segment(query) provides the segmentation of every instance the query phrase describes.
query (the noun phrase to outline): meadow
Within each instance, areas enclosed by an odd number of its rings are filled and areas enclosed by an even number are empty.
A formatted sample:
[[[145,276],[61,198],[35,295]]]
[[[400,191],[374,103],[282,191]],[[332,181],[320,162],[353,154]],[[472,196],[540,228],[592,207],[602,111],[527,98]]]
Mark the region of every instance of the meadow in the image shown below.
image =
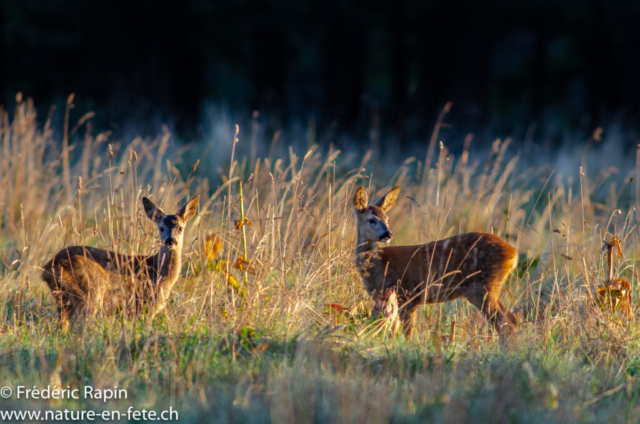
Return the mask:
[[[559,159],[522,153],[508,140],[497,140],[490,149],[474,150],[470,137],[460,155],[453,155],[435,136],[418,152],[391,163],[375,152],[344,152],[312,143],[302,151],[273,143],[262,155],[250,131],[238,133],[231,124],[223,137],[191,145],[177,143],[167,129],[156,137],[116,140],[91,128],[91,114],[70,119],[70,108],[43,119],[30,101],[19,98],[15,113],[0,115],[0,386],[17,387],[123,388],[127,399],[0,399],[0,410],[125,410],[131,406],[159,411],[171,407],[179,413],[179,422],[297,423],[312,422],[376,423],[547,422],[638,422],[640,418],[640,355],[635,262],[640,253],[636,210],[640,195],[640,169],[634,158],[604,159],[607,143],[598,132],[579,147],[562,153],[572,159],[558,171]],[[519,250],[519,266],[507,282],[503,300],[522,320],[516,342],[504,349],[479,312],[463,300],[421,307],[412,339],[392,335],[369,319],[372,304],[353,265],[355,230],[352,197],[360,185],[375,197],[398,185],[402,196],[389,214],[396,244],[418,244],[469,231],[485,231],[501,236]],[[40,278],[41,266],[64,246],[83,244],[130,253],[151,254],[157,247],[157,231],[142,211],[142,195],[169,211],[196,194],[201,197],[199,213],[186,228],[183,271],[167,308],[152,322],[109,315],[59,332],[52,295]],[[614,274],[631,282],[631,317],[620,308],[599,308],[596,292],[607,278],[607,263],[601,246],[615,234],[621,240],[623,257],[614,259]],[[53,131],[52,119],[65,119],[62,133]]]

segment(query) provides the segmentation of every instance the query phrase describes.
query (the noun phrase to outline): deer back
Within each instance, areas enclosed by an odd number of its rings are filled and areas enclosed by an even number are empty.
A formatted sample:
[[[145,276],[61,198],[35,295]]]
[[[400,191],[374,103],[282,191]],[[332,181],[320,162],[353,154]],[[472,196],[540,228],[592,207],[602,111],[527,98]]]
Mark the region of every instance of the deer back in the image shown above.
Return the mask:
[[[380,292],[389,287],[397,287],[399,296],[405,301],[431,302],[439,302],[451,300],[463,295],[464,291],[475,285],[487,286],[491,291],[491,282],[500,280],[514,268],[517,261],[517,252],[513,247],[498,237],[490,234],[476,232],[456,236],[422,245],[408,246],[392,246],[365,253],[359,267],[368,292]]]

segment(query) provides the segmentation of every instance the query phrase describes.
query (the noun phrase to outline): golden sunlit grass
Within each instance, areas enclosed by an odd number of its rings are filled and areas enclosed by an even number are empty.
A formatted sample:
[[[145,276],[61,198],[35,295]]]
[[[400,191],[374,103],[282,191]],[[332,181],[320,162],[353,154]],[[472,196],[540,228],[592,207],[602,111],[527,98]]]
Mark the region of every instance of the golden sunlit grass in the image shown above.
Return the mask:
[[[618,187],[610,172],[575,170],[573,185],[546,167],[525,167],[509,151],[509,141],[496,141],[491,149],[474,159],[467,146],[458,158],[433,140],[425,155],[394,164],[314,146],[299,156],[290,148],[288,156],[248,160],[241,136],[204,143],[195,149],[212,153],[222,143],[234,144],[232,160],[218,173],[206,154],[197,156],[175,144],[167,130],[156,139],[112,140],[108,134],[92,134],[89,115],[65,127],[62,142],[55,137],[50,120],[39,120],[31,102],[19,100],[14,116],[3,113],[0,123],[0,229],[0,333],[0,381],[2,385],[123,387],[130,398],[105,404],[84,400],[63,402],[0,400],[0,409],[107,408],[134,405],[160,410],[171,405],[180,412],[180,422],[197,422],[204,418],[222,422],[498,422],[637,421],[640,413],[637,406],[640,351],[638,340],[635,263],[639,251],[635,198],[639,183]],[[412,340],[389,336],[388,326],[368,318],[374,302],[368,298],[352,263],[355,234],[351,197],[360,184],[377,196],[398,184],[402,196],[390,214],[395,244],[417,244],[469,231],[488,231],[507,239],[520,252],[519,266],[507,283],[503,299],[523,320],[517,343],[505,352],[479,312],[464,301],[423,307]],[[166,210],[174,210],[185,197],[201,196],[199,214],[186,229],[182,274],[166,310],[151,324],[106,316],[62,334],[57,331],[53,298],[39,276],[40,266],[65,245],[83,244],[130,253],[152,253],[157,232],[143,215],[140,198],[147,196]],[[603,308],[596,290],[611,278],[600,246],[616,232],[625,254],[612,272],[631,283],[623,307]],[[438,163],[424,170],[427,155]]]

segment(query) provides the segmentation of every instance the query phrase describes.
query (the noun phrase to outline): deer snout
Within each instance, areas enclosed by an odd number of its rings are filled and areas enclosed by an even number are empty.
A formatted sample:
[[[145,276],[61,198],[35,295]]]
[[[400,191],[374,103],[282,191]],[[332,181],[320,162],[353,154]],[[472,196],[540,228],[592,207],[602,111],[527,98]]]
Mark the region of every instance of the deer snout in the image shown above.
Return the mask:
[[[172,248],[176,246],[177,246],[177,241],[173,238],[169,238],[165,241],[165,245],[169,248]]]
[[[391,240],[393,236],[393,235],[391,231],[387,231],[381,235],[380,240],[380,241],[385,242],[387,242]]]

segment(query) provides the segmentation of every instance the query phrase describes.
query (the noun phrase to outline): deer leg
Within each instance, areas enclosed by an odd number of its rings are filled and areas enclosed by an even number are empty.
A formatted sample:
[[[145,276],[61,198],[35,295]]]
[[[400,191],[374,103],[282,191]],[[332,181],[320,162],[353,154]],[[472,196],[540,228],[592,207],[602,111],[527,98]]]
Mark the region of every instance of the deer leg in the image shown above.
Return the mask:
[[[64,296],[66,295],[60,290],[57,289],[52,291],[55,303],[57,308],[58,316],[60,318],[64,312],[66,302],[68,302],[68,296]]]
[[[516,315],[508,310],[505,306],[500,299],[497,300],[500,311],[499,313],[501,318],[498,324],[499,326],[498,330],[500,339],[503,346],[507,346],[510,341],[514,338],[516,331],[518,327],[518,319]]]
[[[416,312],[416,306],[411,304],[401,306],[399,313],[402,324],[402,328],[404,333],[407,338],[411,338],[413,334],[415,326]]]
[[[163,310],[168,302],[169,298],[169,293],[166,293],[166,291],[162,286],[157,288],[157,293],[153,301],[149,305],[147,318],[151,324],[155,320],[156,316]]]
[[[68,332],[70,324],[70,321],[66,312],[65,310],[61,316],[59,320],[59,330],[63,332],[64,333]]]
[[[65,301],[60,310],[60,322],[59,324],[60,328],[63,332],[67,332],[70,326],[70,324],[80,305],[81,301],[73,295],[65,293],[63,296]]]
[[[501,311],[504,317],[503,326],[506,327],[510,327],[515,330],[519,325],[519,321],[516,315],[508,310],[501,300],[498,299],[498,304]]]
[[[52,290],[57,309],[58,315],[58,328],[64,332],[68,331],[70,320],[73,314],[72,302],[70,294],[65,292],[60,288],[56,288],[55,290]]]
[[[59,329],[65,332],[68,330],[69,324],[69,316],[68,312],[69,302],[69,298],[68,294],[58,291],[54,293],[54,297],[56,301],[59,321],[58,322]]]
[[[66,307],[69,301],[69,295],[63,291],[54,272],[53,266],[50,261],[45,267],[41,277],[46,282],[52,293],[57,310],[58,316],[58,327],[66,331],[68,324],[65,327],[64,322],[68,322]]]
[[[508,311],[497,295],[487,288],[476,286],[465,292],[465,298],[484,314],[485,317],[494,327],[503,341],[511,337],[517,327],[517,319],[514,314]]]

